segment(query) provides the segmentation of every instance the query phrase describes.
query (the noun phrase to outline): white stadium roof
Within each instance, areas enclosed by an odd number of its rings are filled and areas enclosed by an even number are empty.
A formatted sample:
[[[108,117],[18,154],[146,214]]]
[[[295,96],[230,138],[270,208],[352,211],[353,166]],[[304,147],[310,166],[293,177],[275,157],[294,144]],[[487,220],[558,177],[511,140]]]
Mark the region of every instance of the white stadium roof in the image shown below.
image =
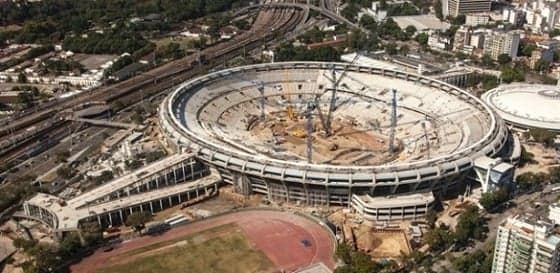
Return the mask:
[[[542,128],[556,131],[560,131],[560,88],[553,85],[530,84],[522,83],[515,83],[500,86],[485,93],[481,98],[490,106],[505,120],[514,125],[525,128]]]

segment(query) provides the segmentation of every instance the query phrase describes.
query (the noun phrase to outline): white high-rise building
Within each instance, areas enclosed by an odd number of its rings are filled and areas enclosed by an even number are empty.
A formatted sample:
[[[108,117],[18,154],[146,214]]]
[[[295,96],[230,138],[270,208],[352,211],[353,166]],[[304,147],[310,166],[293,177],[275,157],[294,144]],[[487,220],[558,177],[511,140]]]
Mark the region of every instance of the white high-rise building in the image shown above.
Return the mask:
[[[444,6],[442,2],[442,7],[444,16],[447,14],[453,17],[457,17],[458,15],[465,14],[483,12],[489,12],[491,9],[491,0],[447,0]]]
[[[513,58],[517,57],[518,50],[520,39],[520,33],[513,31],[508,32],[495,32],[490,35],[486,35],[484,42],[484,54],[491,55],[492,59],[497,60],[498,56],[502,54],[506,54]]]
[[[518,215],[508,218],[499,226],[496,240],[494,254],[492,269],[492,273],[512,273],[516,272],[525,273],[553,273],[560,272],[559,255],[560,237],[554,233],[553,224],[541,221],[537,221],[528,216]]]

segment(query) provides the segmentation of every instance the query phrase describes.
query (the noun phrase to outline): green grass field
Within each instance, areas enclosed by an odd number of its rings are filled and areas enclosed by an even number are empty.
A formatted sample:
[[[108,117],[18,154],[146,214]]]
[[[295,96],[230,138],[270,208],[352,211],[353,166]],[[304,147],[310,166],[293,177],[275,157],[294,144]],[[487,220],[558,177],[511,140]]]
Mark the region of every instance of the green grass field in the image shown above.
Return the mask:
[[[198,272],[221,273],[256,272],[270,271],[273,265],[263,252],[251,248],[242,231],[235,225],[231,224],[218,227],[199,233],[169,241],[160,243],[134,250],[115,256],[108,261],[108,266],[97,272],[102,273],[177,273]]]

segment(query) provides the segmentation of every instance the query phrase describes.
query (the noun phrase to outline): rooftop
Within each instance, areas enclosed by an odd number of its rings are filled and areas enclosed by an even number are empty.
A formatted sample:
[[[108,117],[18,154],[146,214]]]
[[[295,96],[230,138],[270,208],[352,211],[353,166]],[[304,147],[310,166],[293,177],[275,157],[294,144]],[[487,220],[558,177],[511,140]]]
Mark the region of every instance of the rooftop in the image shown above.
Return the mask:
[[[391,18],[398,24],[401,29],[403,29],[410,25],[414,26],[418,31],[433,30],[445,30],[449,28],[450,24],[446,22],[441,21],[434,15],[414,15],[410,16],[396,16]]]
[[[359,198],[367,205],[371,205],[377,208],[390,208],[402,206],[410,206],[420,204],[427,204],[432,203],[435,199],[431,191],[428,192],[411,194],[401,195],[391,195],[387,196],[373,197],[369,195],[360,195]]]
[[[556,86],[550,85],[519,83],[502,85],[483,94],[482,99],[493,108],[495,109],[502,118],[509,122],[522,127],[539,128],[560,131],[560,89]]]

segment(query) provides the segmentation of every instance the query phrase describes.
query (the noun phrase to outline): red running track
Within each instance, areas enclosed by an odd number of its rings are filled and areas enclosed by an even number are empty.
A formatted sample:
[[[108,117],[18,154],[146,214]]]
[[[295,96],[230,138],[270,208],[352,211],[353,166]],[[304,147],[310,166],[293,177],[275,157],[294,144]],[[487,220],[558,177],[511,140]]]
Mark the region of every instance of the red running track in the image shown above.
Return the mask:
[[[124,242],[109,252],[97,251],[91,256],[84,258],[81,262],[70,267],[71,273],[92,273],[101,268],[108,265],[107,262],[110,257],[152,244],[191,234],[197,233],[218,226],[231,223],[236,223],[245,232],[249,242],[264,253],[274,264],[278,270],[285,270],[285,272],[292,272],[304,267],[321,262],[331,269],[334,269],[335,264],[333,259],[334,243],[333,239],[326,229],[317,223],[306,218],[289,212],[262,210],[246,210],[232,213],[196,222],[175,228],[161,235],[151,237],[147,236]],[[302,240],[307,240],[312,244],[307,247],[303,245]]]

